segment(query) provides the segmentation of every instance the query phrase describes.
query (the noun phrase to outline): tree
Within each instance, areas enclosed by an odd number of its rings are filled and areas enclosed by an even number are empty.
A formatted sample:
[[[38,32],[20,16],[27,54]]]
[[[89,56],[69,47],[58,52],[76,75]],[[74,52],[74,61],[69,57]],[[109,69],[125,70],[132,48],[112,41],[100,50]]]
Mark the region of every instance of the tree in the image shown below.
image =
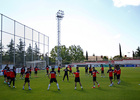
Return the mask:
[[[60,47],[61,54],[60,55],[62,58],[62,62],[65,63],[70,63],[71,59],[71,57],[69,53],[69,49],[65,47],[67,46],[63,45]],[[57,47],[59,46],[55,46],[51,51],[51,53],[50,51],[51,56],[52,60],[51,58],[52,62],[55,62],[57,55]]]
[[[134,59],[135,56],[135,52],[133,51],[132,51],[133,55],[132,53]]]
[[[119,42],[119,48],[120,54],[120,58],[122,58],[121,46]]]
[[[88,60],[88,52],[86,50],[86,60]]]
[[[103,60],[107,61],[105,60],[108,60],[108,58],[109,57],[105,56],[104,55]]]
[[[139,46],[136,50],[135,55],[136,57],[140,57],[140,48]]]
[[[117,55],[113,57],[113,60],[119,60],[120,59],[120,55]]]
[[[33,51],[30,43],[29,46],[26,51],[26,60],[28,61],[32,61],[32,55]]]
[[[65,45],[62,45],[60,48],[61,54],[60,55],[62,58],[62,62],[65,63],[76,62],[84,60],[85,58],[83,54],[83,49],[79,46],[77,46],[73,45],[68,48],[67,49]],[[55,46],[51,51],[50,53],[51,57],[51,62],[55,62],[57,55],[57,46]]]
[[[69,47],[69,50],[71,51],[69,51],[71,58],[73,62],[78,62],[84,60],[85,58],[83,54],[83,50],[79,45],[77,46],[73,45]]]
[[[25,44],[23,43],[22,39],[19,39],[19,44],[17,44],[17,48],[16,52],[17,50],[16,54],[17,52],[16,60],[17,64],[22,64],[23,66],[24,62],[24,48]]]
[[[39,57],[39,53],[40,55],[39,47],[38,49],[36,42],[35,44],[35,48],[33,54],[34,52],[34,60],[40,60],[38,59]]]
[[[13,62],[14,52],[14,42],[12,38],[9,44],[9,45],[6,46],[8,47],[7,54],[9,55],[9,59],[6,59],[10,61],[11,64]]]

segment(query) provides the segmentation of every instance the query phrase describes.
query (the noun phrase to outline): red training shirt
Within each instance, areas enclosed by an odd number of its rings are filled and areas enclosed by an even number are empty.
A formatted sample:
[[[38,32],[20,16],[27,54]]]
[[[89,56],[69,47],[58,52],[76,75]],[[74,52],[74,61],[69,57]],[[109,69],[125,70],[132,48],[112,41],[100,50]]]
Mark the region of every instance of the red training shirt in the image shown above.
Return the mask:
[[[96,73],[100,74],[99,73],[97,70],[94,70],[92,71],[93,77],[96,77]]]
[[[79,70],[75,72],[74,71],[75,77],[79,77],[80,75],[79,76],[80,72]]]
[[[51,78],[56,78],[56,75],[55,77],[56,73],[55,71],[52,71],[48,74],[51,74]]]
[[[109,73],[109,77],[113,77],[113,74],[114,70],[110,69],[106,72]]]

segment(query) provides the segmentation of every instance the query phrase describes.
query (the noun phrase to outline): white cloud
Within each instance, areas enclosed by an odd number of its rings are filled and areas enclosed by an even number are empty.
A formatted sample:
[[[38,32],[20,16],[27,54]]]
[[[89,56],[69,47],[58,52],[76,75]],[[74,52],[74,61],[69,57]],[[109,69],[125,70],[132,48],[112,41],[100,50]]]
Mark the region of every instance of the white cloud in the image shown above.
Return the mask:
[[[113,0],[114,4],[114,6],[119,7],[124,7],[130,5],[135,6],[139,6],[140,4],[140,0]]]

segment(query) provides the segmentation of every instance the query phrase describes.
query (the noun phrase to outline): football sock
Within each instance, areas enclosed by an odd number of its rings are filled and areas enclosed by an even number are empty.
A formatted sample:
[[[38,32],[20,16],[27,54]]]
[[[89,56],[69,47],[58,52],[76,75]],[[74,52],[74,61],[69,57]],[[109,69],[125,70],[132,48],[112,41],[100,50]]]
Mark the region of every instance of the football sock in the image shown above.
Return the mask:
[[[50,87],[50,83],[48,86],[48,90]]]
[[[57,82],[57,86],[59,90],[59,84]]]

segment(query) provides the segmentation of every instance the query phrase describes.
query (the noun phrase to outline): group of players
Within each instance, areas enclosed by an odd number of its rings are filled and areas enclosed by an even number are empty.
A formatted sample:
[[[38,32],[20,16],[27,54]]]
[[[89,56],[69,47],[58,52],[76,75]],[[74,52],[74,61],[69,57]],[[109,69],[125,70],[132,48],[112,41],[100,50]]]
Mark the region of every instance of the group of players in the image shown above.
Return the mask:
[[[119,66],[120,65],[115,65],[114,67],[114,71],[111,66],[110,64],[109,66],[109,70],[106,72],[109,73],[109,79],[111,84],[108,86],[112,86],[114,84],[112,80],[113,78],[113,72],[114,74],[114,80],[115,80],[117,76],[117,82],[118,80],[117,84],[120,84],[120,78],[121,70]],[[67,66],[66,69],[62,70],[64,71],[63,82],[65,78],[66,75],[67,77],[67,81],[69,81],[68,75],[68,71],[69,71],[69,75],[72,74],[75,74],[75,88],[76,90],[77,83],[78,81],[81,87],[81,89],[83,89],[82,85],[80,81],[80,72],[78,67],[76,67],[76,72],[74,72],[72,73],[72,68],[69,64],[68,68]],[[99,88],[100,86],[100,85],[96,80],[96,73],[99,74],[99,73],[96,69],[95,71],[95,67],[92,68],[91,64],[89,68],[88,67],[88,65],[86,65],[85,69],[85,73],[89,75],[90,73],[93,77],[93,87],[91,88],[95,88],[95,81],[98,85]],[[57,83],[58,88],[59,90],[59,88],[56,78],[56,72],[54,71],[54,67],[50,73],[49,72],[49,68],[47,65],[46,69],[48,77],[51,73],[51,79],[49,76],[50,80],[50,83],[48,87],[48,91],[50,87],[50,86],[53,81]],[[101,77],[105,77],[104,70],[104,68],[102,64],[101,65]],[[58,73],[60,77],[60,70],[61,66],[58,67]],[[89,70],[89,74],[88,72],[88,68]]]
[[[6,81],[9,86],[10,87],[12,80],[13,82],[13,88],[15,88],[15,83],[16,73],[16,69],[14,66],[13,69],[10,69],[7,64],[3,70],[4,76],[4,83],[6,83]],[[70,65],[63,70],[64,71],[63,82],[65,78],[67,75],[67,81],[69,81],[68,74],[69,71],[69,76],[71,74],[75,75],[75,90],[77,86],[77,83],[78,81],[81,87],[81,89],[83,89],[82,85],[80,81],[80,74],[79,67],[76,67],[76,72],[73,72],[72,74],[72,67]],[[112,80],[113,78],[113,72],[114,74],[114,80],[115,80],[117,76],[118,84],[120,84],[120,78],[121,70],[119,66],[120,65],[115,65],[114,67],[114,71],[111,66],[110,64],[109,66],[109,70],[106,72],[109,73],[109,77],[110,81],[111,84],[108,86],[112,86],[114,84]],[[95,88],[95,81],[98,85],[99,88],[100,84],[97,82],[96,77],[96,73],[99,74],[99,72],[95,69],[96,68],[91,66],[91,64],[89,68],[87,64],[85,68],[85,73],[89,75],[91,74],[93,78],[93,87],[91,88]],[[49,67],[48,64],[46,67],[46,71],[48,76],[50,80],[50,82],[48,86],[48,91],[50,87],[52,82],[56,82],[58,89],[59,90],[60,90],[59,85],[57,82],[56,77],[56,70],[55,72],[53,67],[52,69],[53,70],[49,72]],[[25,74],[25,81],[23,86],[23,90],[27,81],[28,83],[29,90],[31,90],[30,86],[30,82],[29,77],[31,77],[31,65],[29,69],[28,67],[26,72],[25,73],[25,68],[24,65],[21,69],[21,73],[20,78],[24,76]],[[102,64],[101,65],[101,77],[105,77],[104,70],[104,68]],[[35,74],[37,77],[37,72],[38,68],[37,66],[34,68]],[[58,68],[58,73],[60,77],[60,74],[61,64]],[[88,72],[89,69],[89,74]]]
[[[4,75],[4,83],[7,83],[10,88],[11,86],[11,82],[13,82],[13,88],[15,88],[15,84],[16,74],[16,67],[13,66],[13,69],[10,69],[10,67],[8,67],[8,63],[2,71]],[[22,76],[22,80],[25,74],[25,81],[23,86],[23,90],[27,81],[28,83],[29,90],[31,90],[30,85],[29,75],[31,78],[31,72],[32,68],[31,65],[29,69],[28,67],[26,73],[25,71],[25,67],[24,65],[21,69],[20,78],[20,80]],[[37,65],[34,69],[35,73],[35,78],[37,76],[37,72],[38,68]]]

